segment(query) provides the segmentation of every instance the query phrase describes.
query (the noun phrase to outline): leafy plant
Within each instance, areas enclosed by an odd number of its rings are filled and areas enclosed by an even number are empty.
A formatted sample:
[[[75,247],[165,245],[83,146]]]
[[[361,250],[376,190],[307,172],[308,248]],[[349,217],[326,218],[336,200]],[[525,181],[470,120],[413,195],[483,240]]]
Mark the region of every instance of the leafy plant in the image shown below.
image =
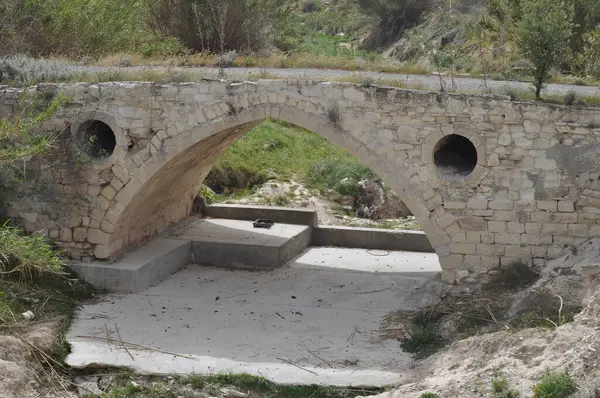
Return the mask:
[[[525,0],[522,17],[518,24],[518,43],[523,54],[532,64],[533,84],[535,88],[535,98],[539,99],[543,85],[549,79],[551,69],[557,65],[567,50],[572,31],[572,7],[562,0]]]

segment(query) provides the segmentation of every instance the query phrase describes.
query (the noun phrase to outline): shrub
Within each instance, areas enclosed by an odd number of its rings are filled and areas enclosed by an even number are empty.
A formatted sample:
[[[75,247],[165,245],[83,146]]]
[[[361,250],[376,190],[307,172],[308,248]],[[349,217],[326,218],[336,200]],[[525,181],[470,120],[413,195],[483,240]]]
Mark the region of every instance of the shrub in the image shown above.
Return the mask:
[[[567,398],[576,392],[578,388],[575,379],[566,371],[559,373],[548,373],[542,377],[538,384],[533,387],[533,398]]]
[[[316,1],[317,0],[308,0],[303,3],[302,7],[302,11],[305,13],[310,13],[319,11],[320,8]]]
[[[358,182],[364,179],[370,179],[376,176],[368,167],[364,165],[357,159],[349,158],[329,157],[317,163],[314,166],[309,174],[312,183],[318,185],[334,190],[343,195],[354,195],[358,193]]]
[[[518,398],[520,394],[518,391],[510,389],[508,383],[507,379],[503,377],[492,377],[492,387],[493,393],[494,398]]]
[[[444,341],[439,329],[439,326],[434,322],[422,319],[416,319],[413,323],[408,337],[401,341],[401,348],[407,352],[416,354],[416,358],[423,358],[432,354],[444,346]]]
[[[71,56],[78,56],[86,54],[101,54],[134,48],[138,41],[148,35],[144,31],[142,18],[147,13],[148,3],[144,1],[116,0],[93,1],[85,0],[30,0],[24,1],[0,0],[0,16],[3,20],[2,39],[0,43],[0,54],[12,54],[25,52],[35,55],[61,54]]]
[[[222,53],[229,51],[260,50],[266,48],[273,38],[274,32],[273,27],[282,15],[282,6],[285,0],[266,0],[262,1],[240,0],[225,0],[221,1],[205,0],[162,0],[149,10],[149,25],[154,32],[166,36],[176,37],[186,47],[195,51],[204,51]]]
[[[558,64],[568,47],[572,26],[572,8],[560,0],[526,0],[522,18],[518,25],[518,40],[520,48],[523,54],[533,65],[532,73],[536,99],[540,99],[540,95],[543,84],[549,79],[551,69]]]
[[[223,68],[227,68],[232,67],[234,63],[237,58],[237,52],[235,51],[229,51],[225,53],[218,56],[216,61],[215,66]]]
[[[4,224],[0,229],[0,272],[6,275],[14,275],[23,280],[28,281],[45,274],[57,274],[62,273],[64,264],[60,258],[59,253],[53,250],[43,235],[35,234],[28,236],[23,236],[18,229]]]
[[[420,395],[420,398],[439,398],[438,394],[433,392],[425,392]]]
[[[2,58],[0,58],[0,82],[22,85],[31,85],[40,82],[60,82],[68,79],[75,74],[74,69],[65,62],[53,60],[35,59],[26,55],[18,55]]]
[[[359,6],[365,13],[374,17],[375,21],[372,31],[365,41],[365,47],[374,49],[383,47],[396,41],[401,37],[404,31],[418,24],[422,16],[427,12],[432,10],[436,4],[436,0],[356,0]]]

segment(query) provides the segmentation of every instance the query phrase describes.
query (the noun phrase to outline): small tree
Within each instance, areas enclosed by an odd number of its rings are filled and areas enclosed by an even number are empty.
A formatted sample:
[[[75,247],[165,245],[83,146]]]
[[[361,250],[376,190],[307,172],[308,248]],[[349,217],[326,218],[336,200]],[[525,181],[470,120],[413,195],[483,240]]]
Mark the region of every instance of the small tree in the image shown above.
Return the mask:
[[[524,4],[523,15],[517,26],[518,40],[521,50],[533,65],[533,73],[536,99],[539,99],[542,87],[549,77],[549,72],[560,61],[562,56],[566,54],[572,30],[572,7],[562,0],[526,0]]]

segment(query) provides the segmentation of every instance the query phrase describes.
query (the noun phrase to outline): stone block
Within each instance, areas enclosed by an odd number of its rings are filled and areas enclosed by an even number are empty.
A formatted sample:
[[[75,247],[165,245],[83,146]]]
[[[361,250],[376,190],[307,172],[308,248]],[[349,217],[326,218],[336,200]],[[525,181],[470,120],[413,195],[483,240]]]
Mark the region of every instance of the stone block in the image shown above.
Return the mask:
[[[477,244],[476,246],[476,250],[477,254],[484,256],[501,256],[505,254],[505,245],[499,244]]]
[[[461,269],[464,265],[464,255],[460,254],[451,254],[451,255],[440,258],[440,264],[443,271],[452,270],[456,270]]]
[[[110,235],[105,232],[102,231],[97,229],[89,229],[87,238],[88,242],[96,244],[105,245],[109,243],[110,239]]]
[[[558,202],[558,211],[561,212],[573,212],[575,211],[574,202],[572,201],[566,200],[562,200]]]
[[[519,234],[501,233],[497,233],[495,239],[496,239],[496,243],[505,244],[520,244],[521,242],[521,235]]]
[[[87,236],[87,228],[79,227],[73,229],[73,239],[77,242],[83,242],[86,240]]]
[[[507,222],[507,232],[510,233],[520,234],[525,232],[525,226],[523,223],[515,222]]]
[[[72,228],[61,228],[60,231],[60,240],[64,242],[69,242],[73,240]]]
[[[498,233],[502,233],[506,232],[506,222],[502,221],[487,221],[487,225],[489,233],[490,232]]]
[[[491,209],[498,210],[509,210],[513,209],[514,205],[514,202],[509,200],[493,200],[488,203],[488,207]]]
[[[540,210],[545,210],[553,212],[557,212],[557,208],[558,202],[554,200],[538,200],[537,203],[537,208]]]
[[[486,227],[486,222],[483,217],[471,216],[465,216],[459,218],[459,223],[460,227],[466,231],[485,231]]]
[[[476,252],[476,244],[474,243],[453,243],[451,247],[451,249],[452,253],[457,254],[475,254]]]
[[[495,209],[493,218],[498,221],[518,221],[517,212],[513,210],[496,210]]]
[[[474,198],[467,201],[467,208],[471,209],[486,210],[488,207],[488,200],[486,199],[476,199]]]

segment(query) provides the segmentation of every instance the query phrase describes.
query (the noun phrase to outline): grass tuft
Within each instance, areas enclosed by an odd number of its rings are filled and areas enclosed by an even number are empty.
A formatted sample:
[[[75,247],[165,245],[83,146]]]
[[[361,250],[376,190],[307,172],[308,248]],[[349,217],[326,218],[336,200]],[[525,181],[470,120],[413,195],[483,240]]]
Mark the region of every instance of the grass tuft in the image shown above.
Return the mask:
[[[420,398],[439,398],[439,395],[437,393],[431,392],[425,392],[420,395]]]
[[[431,319],[422,316],[414,317],[408,337],[401,341],[401,347],[404,351],[415,354],[416,359],[421,359],[431,355],[436,352],[444,346],[445,342],[441,334],[438,323]]]
[[[492,389],[494,398],[518,398],[520,394],[518,391],[510,389],[508,383],[507,379],[504,377],[496,376],[492,378]]]
[[[30,281],[46,274],[61,274],[63,271],[64,263],[60,257],[60,253],[53,249],[48,242],[45,237],[39,234],[34,234],[27,236],[23,235],[19,229],[6,224],[0,228],[0,272],[5,276],[13,276],[23,281]]]
[[[532,388],[533,392],[533,398],[566,398],[575,393],[578,389],[575,379],[566,371],[559,373],[548,373],[542,377],[542,379]]]

